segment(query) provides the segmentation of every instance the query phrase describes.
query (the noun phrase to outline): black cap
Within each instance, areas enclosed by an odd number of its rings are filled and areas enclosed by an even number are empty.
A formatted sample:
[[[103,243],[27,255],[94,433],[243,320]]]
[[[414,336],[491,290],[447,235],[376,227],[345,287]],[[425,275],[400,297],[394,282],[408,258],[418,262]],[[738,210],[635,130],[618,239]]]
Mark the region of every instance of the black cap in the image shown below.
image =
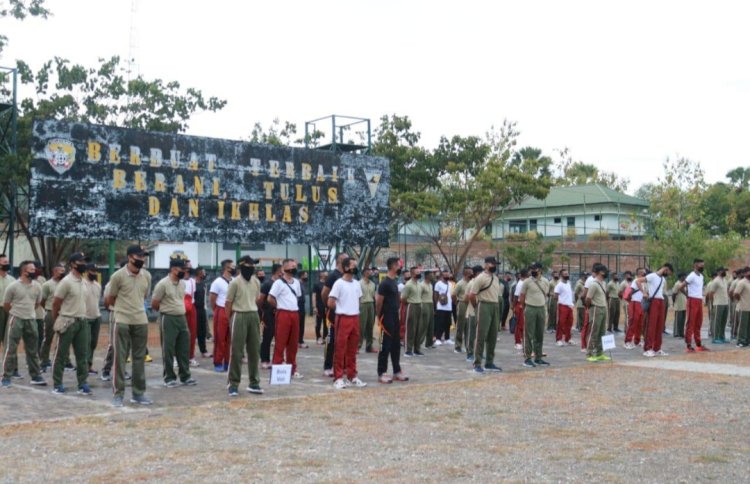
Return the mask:
[[[252,266],[256,265],[261,261],[257,259],[253,259],[250,255],[245,255],[239,259],[239,265]]]
[[[483,271],[483,267],[479,265],[476,265],[472,267],[472,270],[475,275],[476,274],[480,273]]]
[[[498,263],[495,257],[493,256],[487,256],[489,257],[485,257],[484,262],[487,263],[497,264]]]
[[[143,249],[140,245],[132,245],[127,248],[127,254],[128,256],[133,255],[145,256],[145,252]]]
[[[543,266],[542,265],[540,262],[535,262],[531,264],[530,268],[533,269],[542,269]]]
[[[80,252],[77,252],[72,254],[69,258],[69,263],[77,262],[82,261],[87,262],[91,261],[84,254]]]
[[[89,263],[86,268],[87,271],[95,272],[99,272],[95,263]]]
[[[171,258],[169,264],[170,268],[174,267],[183,268],[185,267],[185,261],[181,258]]]
[[[608,270],[606,266],[602,264],[599,264],[596,268],[596,273],[604,273],[608,272]]]

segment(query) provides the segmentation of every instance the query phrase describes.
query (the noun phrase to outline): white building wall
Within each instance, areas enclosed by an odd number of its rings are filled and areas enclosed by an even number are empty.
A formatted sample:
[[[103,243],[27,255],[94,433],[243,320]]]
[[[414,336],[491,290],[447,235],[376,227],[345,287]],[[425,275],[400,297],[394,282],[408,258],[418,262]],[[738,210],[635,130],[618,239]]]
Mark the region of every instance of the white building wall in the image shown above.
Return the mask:
[[[492,229],[492,238],[497,239],[502,239],[508,234],[517,232],[511,227],[511,222],[526,220],[526,231],[535,230],[546,237],[555,237],[568,236],[568,217],[575,217],[575,225],[569,228],[575,228],[575,235],[580,236],[589,235],[601,231],[607,232],[611,235],[632,236],[643,236],[644,224],[632,223],[630,214],[620,214],[619,219],[617,214],[609,214],[587,213],[585,216],[581,214],[573,215],[555,215],[546,217],[529,215],[524,219],[519,216],[504,220],[500,223],[494,223]],[[528,222],[536,218],[536,229]],[[600,214],[601,220],[595,220]],[[555,218],[559,218],[560,222],[555,222]]]
[[[215,267],[223,260],[229,259],[236,260],[236,249],[225,249],[223,243],[206,243],[188,242],[180,243],[164,242],[153,245],[150,249],[152,255],[149,262],[149,267],[156,268],[168,268],[169,260],[172,255],[179,252],[187,256],[194,266]],[[241,256],[248,255],[261,260],[261,266],[270,266],[273,262],[282,260],[288,256],[299,261],[308,256],[308,245],[291,244],[287,246],[282,244],[265,244],[264,250],[241,250]]]

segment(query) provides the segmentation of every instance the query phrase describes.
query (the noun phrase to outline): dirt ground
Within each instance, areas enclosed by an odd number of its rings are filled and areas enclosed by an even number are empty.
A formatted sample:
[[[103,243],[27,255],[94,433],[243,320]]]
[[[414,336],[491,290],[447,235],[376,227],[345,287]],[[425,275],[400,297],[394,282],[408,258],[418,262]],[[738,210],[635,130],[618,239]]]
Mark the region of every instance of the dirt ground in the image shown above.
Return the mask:
[[[264,382],[265,396],[243,395],[231,401],[226,395],[226,374],[213,372],[207,359],[193,373],[199,386],[170,389],[161,386],[158,344],[150,346],[156,362],[147,364],[148,395],[155,400],[153,407],[110,407],[111,387],[91,376],[94,397],[52,395],[49,388],[30,387],[27,378],[0,392],[0,451],[4,464],[0,470],[0,482],[61,481],[267,482],[402,481],[415,478],[426,481],[538,481],[673,482],[696,481],[747,482],[750,471],[750,378],[712,373],[710,362],[749,369],[750,352],[728,345],[712,346],[712,353],[683,355],[681,340],[665,335],[665,349],[672,354],[660,361],[706,363],[706,373],[651,368],[620,365],[645,359],[639,352],[623,350],[621,335],[611,363],[587,363],[577,347],[555,347],[551,335],[545,335],[550,369],[525,369],[508,333],[499,334],[497,362],[505,371],[499,374],[474,375],[463,357],[447,345],[431,351],[423,358],[401,359],[412,382],[380,386],[376,381],[375,354],[359,354],[360,376],[370,385],[363,389],[333,390],[330,379],[322,376],[322,349],[309,338],[312,348],[299,350],[299,366],[305,378],[288,386],[271,386]],[[74,390],[74,374],[65,373],[65,385]]]

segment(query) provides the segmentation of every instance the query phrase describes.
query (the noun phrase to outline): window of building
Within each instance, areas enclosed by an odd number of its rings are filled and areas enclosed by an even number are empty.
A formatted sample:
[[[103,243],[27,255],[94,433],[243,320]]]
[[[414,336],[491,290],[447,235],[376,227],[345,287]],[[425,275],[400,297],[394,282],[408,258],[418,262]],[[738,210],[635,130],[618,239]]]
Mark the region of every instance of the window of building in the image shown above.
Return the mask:
[[[537,231],[537,219],[529,219],[529,231]]]
[[[601,221],[601,215],[595,215],[594,218],[595,221]]]
[[[509,233],[525,233],[528,231],[527,222],[526,220],[513,220],[509,222]]]
[[[567,217],[567,226],[570,227],[575,227],[575,217]]]
[[[561,223],[561,217],[555,217],[554,219],[554,223],[558,224]]]

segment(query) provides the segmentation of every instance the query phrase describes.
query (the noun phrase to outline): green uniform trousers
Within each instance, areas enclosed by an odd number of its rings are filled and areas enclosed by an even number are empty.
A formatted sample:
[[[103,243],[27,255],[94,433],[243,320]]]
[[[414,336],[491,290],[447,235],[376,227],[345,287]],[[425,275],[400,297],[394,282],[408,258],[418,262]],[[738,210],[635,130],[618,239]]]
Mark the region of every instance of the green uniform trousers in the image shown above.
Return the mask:
[[[424,344],[428,348],[433,346],[434,328],[435,325],[434,320],[434,307],[432,302],[428,303],[423,302],[421,305],[421,314],[420,333],[418,337],[419,342]]]
[[[471,316],[467,317],[466,324],[466,343],[467,357],[473,357],[474,353],[474,349],[476,340],[477,327],[477,323],[476,314]]]
[[[373,344],[373,336],[375,316],[375,309],[374,302],[368,302],[360,304],[360,334],[359,347],[362,347],[363,342],[366,342],[366,349],[371,349]]]
[[[556,330],[557,326],[557,303],[554,298],[550,298],[547,305],[547,330]]]
[[[422,304],[420,303],[407,304],[405,319],[406,321],[406,333],[405,352],[414,352],[419,351],[421,343],[419,339],[420,331],[420,326],[422,322],[421,310]]]
[[[30,375],[32,378],[40,375],[40,365],[37,352],[38,342],[37,325],[35,319],[20,319],[11,315],[7,319],[7,327],[4,345],[3,366],[3,379],[10,379],[14,371],[18,369],[17,354],[18,343],[23,339],[27,363]]]
[[[115,396],[123,397],[125,388],[125,367],[128,354],[132,353],[132,396],[142,396],[146,390],[145,365],[145,357],[147,353],[148,329],[148,324],[136,324],[116,323],[114,330],[114,365],[113,391]],[[168,366],[172,367],[171,360]]]
[[[546,306],[532,306],[526,305],[524,311],[524,358],[529,359],[533,353],[536,359],[542,359],[542,352],[546,312]]]
[[[728,315],[729,307],[728,305],[715,305],[712,323],[713,330],[712,334],[714,339],[721,340],[725,340],[725,336],[727,319]]]
[[[100,318],[94,319],[87,319],[85,320],[88,325],[89,329],[88,335],[89,337],[88,345],[87,346],[88,350],[86,363],[88,368],[93,368],[93,360],[94,352],[97,347],[101,323]]]
[[[177,380],[177,376],[174,370],[174,360],[177,360],[180,381],[185,382],[190,378],[189,355],[189,344],[190,336],[185,315],[172,315],[161,313],[159,320],[164,369],[163,372],[164,383]]]
[[[578,307],[576,308],[577,318],[576,327],[579,332],[582,331],[583,326],[585,317],[585,308],[583,307]]]
[[[53,385],[57,387],[63,385],[63,375],[65,364],[71,345],[76,359],[76,368],[78,388],[87,382],[88,368],[86,364],[88,352],[89,332],[89,327],[85,320],[81,318],[76,318],[74,322],[66,329],[64,333],[57,333],[57,345],[55,351],[53,366]]]
[[[602,306],[591,306],[589,313],[589,319],[588,330],[586,336],[586,344],[587,356],[599,356],[603,354],[602,337],[606,334],[607,314],[607,308]]]
[[[685,334],[686,310],[677,310],[674,314],[673,336],[675,337],[684,338]]]
[[[620,308],[621,302],[619,298],[613,298],[609,300],[608,306],[609,304],[608,319],[607,330],[612,331],[619,330]]]
[[[738,343],[746,346],[750,346],[750,311],[739,311],[738,314],[739,323],[738,334]]]
[[[52,311],[47,311],[44,320],[44,333],[40,337],[42,341],[40,353],[40,359],[43,365],[50,365],[50,355],[53,339],[56,333],[53,331],[54,321],[52,318]]]
[[[260,354],[260,322],[257,310],[248,312],[233,312],[230,322],[231,340],[228,379],[229,386],[238,387],[241,379],[243,354],[247,353],[249,385],[254,386],[259,386],[260,380],[259,366]]]
[[[464,301],[459,301],[457,309],[456,334],[455,339],[455,349],[459,351],[462,347],[465,340],[466,340],[468,345],[466,313],[467,309],[467,303]]]
[[[2,344],[3,349],[5,349],[6,333],[6,328],[8,316],[1,304],[0,305],[0,344]]]
[[[487,302],[481,301],[477,303],[476,312],[476,338],[474,342],[474,367],[481,366],[483,356],[486,351],[486,357],[485,366],[494,364],[494,359],[500,316],[500,305],[496,302]]]

